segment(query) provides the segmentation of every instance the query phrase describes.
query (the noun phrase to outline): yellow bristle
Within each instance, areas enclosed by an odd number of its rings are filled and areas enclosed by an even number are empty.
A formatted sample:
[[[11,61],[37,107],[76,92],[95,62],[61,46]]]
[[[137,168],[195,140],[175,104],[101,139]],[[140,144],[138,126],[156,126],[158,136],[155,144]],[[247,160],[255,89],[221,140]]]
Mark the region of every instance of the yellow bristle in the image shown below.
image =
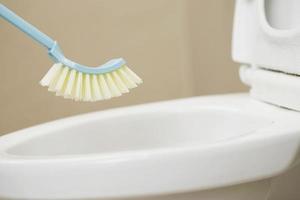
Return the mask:
[[[140,84],[142,83],[142,79],[134,73],[131,69],[126,66],[123,66],[122,68],[124,71],[135,83]]]
[[[103,96],[102,96],[98,81],[97,79],[97,75],[92,75],[92,85],[91,83],[92,89],[92,94],[93,98],[95,101],[100,100],[104,99],[103,98]]]
[[[69,77],[69,73],[68,73],[62,86],[60,90],[56,91],[56,96],[64,96],[64,92],[66,88],[68,81]]]
[[[118,73],[120,77],[123,81],[125,84],[129,89],[137,87],[136,83],[130,79],[130,78],[122,68],[121,68],[117,70],[117,74]]]
[[[101,91],[101,92],[103,95],[104,99],[110,99],[112,96],[108,86],[104,78],[104,75],[100,74],[101,75],[98,75],[99,84]]]
[[[56,91],[58,95],[62,94],[65,86],[65,84],[67,80],[66,80],[68,77],[69,68],[68,67],[64,67],[62,70],[62,71],[55,86],[54,90]]]
[[[39,83],[43,86],[49,86],[53,79],[58,76],[62,67],[62,64],[61,63],[57,63],[53,65]]]
[[[119,75],[118,75],[116,71],[113,71],[112,74],[113,79],[119,89],[122,93],[128,93],[129,91],[125,84],[124,83],[121,79]]]
[[[76,70],[72,69],[69,75],[69,78],[67,82],[66,88],[64,92],[64,97],[66,98],[70,98],[72,93],[72,91],[75,86],[76,74]]]
[[[90,101],[92,100],[91,89],[90,75],[89,74],[85,74],[84,77],[84,83],[83,88],[84,88],[83,92],[84,90],[83,99],[85,101]]]
[[[56,95],[61,96],[79,101],[94,101],[110,99],[110,98],[120,96],[124,93],[128,93],[131,88],[137,87],[137,83],[138,84],[142,83],[142,80],[131,70],[127,66],[123,66],[116,70],[108,73],[102,74],[86,74],[78,71],[67,66],[65,66],[60,63],[55,63],[50,69],[42,79],[39,83],[43,86],[48,86],[48,90],[51,91],[56,92]]]
[[[75,101],[76,99],[77,101],[82,99],[82,73],[80,72],[78,72],[76,83],[74,97]]]
[[[123,94],[121,93],[116,85],[113,80],[110,74],[111,73],[106,73],[105,76],[106,81],[113,97],[120,96]]]
[[[63,66],[61,65],[59,65],[57,71],[57,73],[51,77],[51,79],[48,90],[51,91],[55,91],[55,87],[61,72],[63,68]]]

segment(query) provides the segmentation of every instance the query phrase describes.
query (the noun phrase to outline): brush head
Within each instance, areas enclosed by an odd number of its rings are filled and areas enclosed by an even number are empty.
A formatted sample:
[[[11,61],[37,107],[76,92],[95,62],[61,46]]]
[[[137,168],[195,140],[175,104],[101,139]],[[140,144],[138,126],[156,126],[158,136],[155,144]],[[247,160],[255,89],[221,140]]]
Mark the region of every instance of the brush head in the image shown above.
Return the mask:
[[[87,73],[83,72],[61,63],[57,63],[52,66],[39,83],[43,86],[47,86],[49,91],[55,92],[57,96],[62,96],[65,98],[72,99],[76,101],[86,101],[90,102],[95,101],[104,100],[120,96],[124,93],[128,93],[130,89],[137,87],[137,85],[142,83],[142,79],[138,77],[135,73],[126,66],[124,61],[119,66],[109,70],[104,71],[101,73],[92,73],[93,68],[89,69],[91,73]],[[105,67],[115,63],[117,59],[115,59],[105,64]],[[99,71],[100,67],[97,67],[98,71]]]

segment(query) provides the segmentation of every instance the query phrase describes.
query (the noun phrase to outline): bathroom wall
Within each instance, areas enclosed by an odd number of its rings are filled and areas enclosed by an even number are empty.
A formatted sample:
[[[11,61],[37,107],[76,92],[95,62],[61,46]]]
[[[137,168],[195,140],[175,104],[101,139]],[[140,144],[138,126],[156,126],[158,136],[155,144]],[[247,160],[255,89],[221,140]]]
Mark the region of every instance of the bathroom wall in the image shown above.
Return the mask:
[[[31,0],[21,1],[4,0],[0,1],[15,11],[57,40],[67,56],[81,63],[97,66],[114,57],[124,57],[128,62],[129,66],[144,79],[144,84],[119,98],[95,103],[77,103],[55,96],[39,85],[39,81],[52,64],[45,50],[5,21],[0,20],[0,95],[0,135],[36,124],[76,114],[123,106],[184,97],[217,93],[246,91],[245,87],[239,81],[237,71],[239,66],[231,61],[230,50],[233,11],[234,5],[233,0],[224,1],[214,0],[125,0],[89,0],[85,1],[75,0],[70,1],[64,0]]]

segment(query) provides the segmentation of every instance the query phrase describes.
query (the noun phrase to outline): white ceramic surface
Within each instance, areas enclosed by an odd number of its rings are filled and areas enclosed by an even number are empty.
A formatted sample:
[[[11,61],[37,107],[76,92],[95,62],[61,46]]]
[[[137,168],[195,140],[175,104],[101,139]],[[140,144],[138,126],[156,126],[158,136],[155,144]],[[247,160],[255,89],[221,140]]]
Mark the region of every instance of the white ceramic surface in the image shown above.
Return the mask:
[[[250,93],[251,97],[277,105],[283,107],[295,110],[300,111],[300,77],[298,76],[272,71],[254,67],[250,67],[246,65],[240,67],[240,77],[243,82],[251,87]]]
[[[232,44],[232,56],[235,61],[247,66],[249,70],[241,69],[241,76],[242,80],[251,87],[251,95],[257,99],[284,107],[300,111],[300,95],[299,91],[300,75],[300,0],[237,0],[235,10]],[[249,82],[245,82],[246,78]]]
[[[300,19],[300,0],[237,0],[234,19],[232,54],[233,60],[240,63],[245,63],[251,65],[256,65],[265,68],[272,69],[294,74],[300,74]]]
[[[148,104],[93,113],[59,120],[11,133],[0,138],[0,197],[15,199],[89,199],[96,198],[101,199],[173,194],[191,191],[199,191],[241,184],[261,180],[266,180],[285,171],[298,161],[298,150],[300,143],[300,113],[282,109],[253,100],[246,94],[225,95],[201,97]]]

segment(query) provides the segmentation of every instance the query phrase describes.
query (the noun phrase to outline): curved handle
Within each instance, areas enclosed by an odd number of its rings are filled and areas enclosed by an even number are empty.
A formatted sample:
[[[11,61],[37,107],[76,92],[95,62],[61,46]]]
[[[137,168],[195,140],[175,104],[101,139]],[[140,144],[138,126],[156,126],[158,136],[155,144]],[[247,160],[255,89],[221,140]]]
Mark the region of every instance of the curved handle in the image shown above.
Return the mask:
[[[41,44],[50,50],[53,45],[55,41],[45,34],[29,23],[27,22],[12,11],[10,10],[2,4],[0,4],[0,16],[4,19],[12,24],[25,33],[33,39]]]

